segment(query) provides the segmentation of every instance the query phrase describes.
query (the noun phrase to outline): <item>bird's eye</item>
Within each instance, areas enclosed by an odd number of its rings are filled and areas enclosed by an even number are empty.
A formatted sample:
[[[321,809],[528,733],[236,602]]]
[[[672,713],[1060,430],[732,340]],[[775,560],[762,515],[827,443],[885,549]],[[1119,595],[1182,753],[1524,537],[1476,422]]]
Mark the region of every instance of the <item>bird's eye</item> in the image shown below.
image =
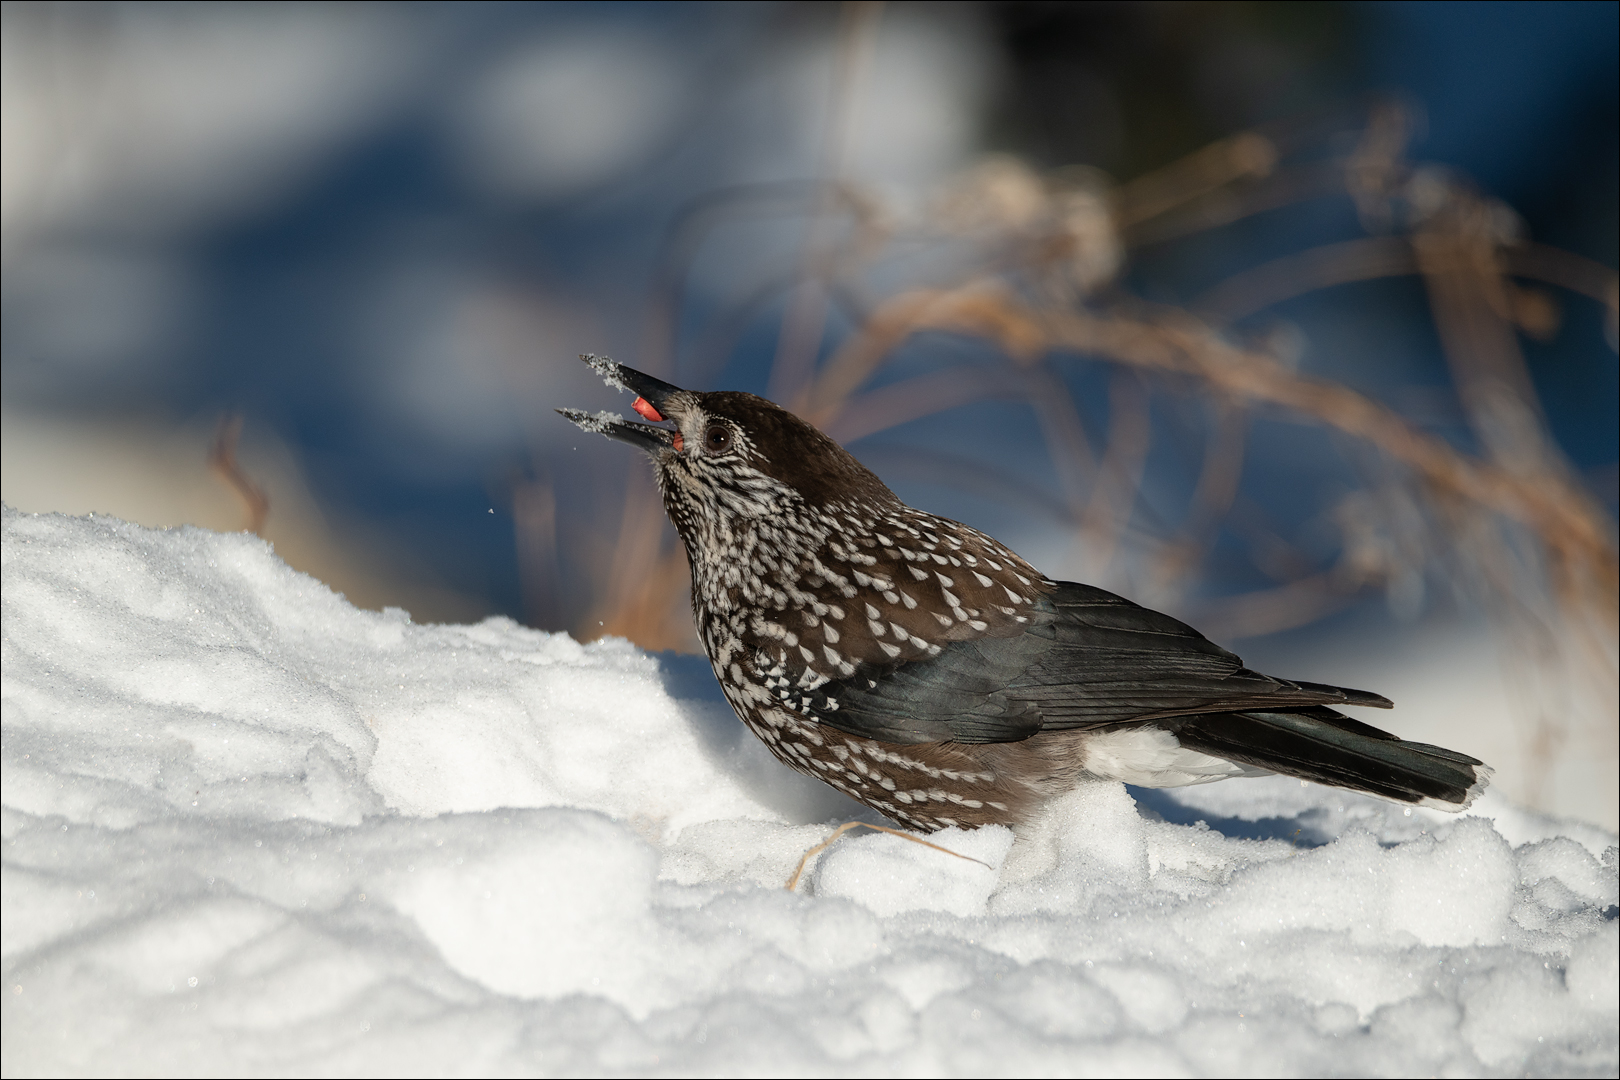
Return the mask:
[[[717,424],[709,427],[705,434],[705,448],[712,453],[719,453],[729,449],[732,439],[730,431],[725,426]]]

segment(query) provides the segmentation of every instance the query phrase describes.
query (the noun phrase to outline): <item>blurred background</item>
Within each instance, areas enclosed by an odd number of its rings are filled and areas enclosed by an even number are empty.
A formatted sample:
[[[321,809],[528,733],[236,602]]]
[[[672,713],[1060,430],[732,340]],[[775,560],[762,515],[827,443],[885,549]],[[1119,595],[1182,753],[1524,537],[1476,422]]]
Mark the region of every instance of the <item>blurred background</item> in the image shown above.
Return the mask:
[[[260,532],[291,563],[368,607],[405,607],[417,621],[466,621],[497,614],[585,639],[616,633],[654,650],[694,651],[683,561],[639,455],[573,429],[554,407],[625,408],[575,357],[599,352],[686,386],[764,392],[825,427],[911,503],[991,532],[1051,574],[1096,582],[1188,619],[1262,670],[1384,691],[1401,709],[1366,719],[1486,758],[1510,798],[1616,827],[1617,9],[1609,3],[1000,3],[5,4],[2,8],[3,499],[13,507]]]

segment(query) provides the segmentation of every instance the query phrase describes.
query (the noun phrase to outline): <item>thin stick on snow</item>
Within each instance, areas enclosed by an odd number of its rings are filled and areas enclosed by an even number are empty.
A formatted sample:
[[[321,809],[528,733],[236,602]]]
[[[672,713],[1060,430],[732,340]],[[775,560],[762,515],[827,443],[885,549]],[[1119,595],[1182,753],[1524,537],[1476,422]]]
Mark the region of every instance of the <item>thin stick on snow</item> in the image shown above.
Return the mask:
[[[227,414],[222,416],[208,458],[211,469],[243,500],[247,511],[246,531],[261,535],[270,509],[269,499],[264,489],[251,478],[238,462],[236,452],[243,425],[241,414]]]

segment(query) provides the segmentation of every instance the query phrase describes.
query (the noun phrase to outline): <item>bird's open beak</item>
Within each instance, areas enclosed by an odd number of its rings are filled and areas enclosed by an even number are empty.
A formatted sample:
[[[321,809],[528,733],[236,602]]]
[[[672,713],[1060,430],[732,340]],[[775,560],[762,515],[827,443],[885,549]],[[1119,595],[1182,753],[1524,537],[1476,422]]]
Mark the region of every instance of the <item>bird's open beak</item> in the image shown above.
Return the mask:
[[[676,395],[683,393],[678,387],[620,364],[605,357],[583,354],[579,358],[599,373],[607,384],[637,394],[633,407],[639,415],[655,423],[665,421]],[[563,408],[556,411],[583,429],[626,442],[654,454],[666,449],[681,450],[681,436],[678,430],[627,421],[621,415],[607,412],[592,414],[576,409]]]

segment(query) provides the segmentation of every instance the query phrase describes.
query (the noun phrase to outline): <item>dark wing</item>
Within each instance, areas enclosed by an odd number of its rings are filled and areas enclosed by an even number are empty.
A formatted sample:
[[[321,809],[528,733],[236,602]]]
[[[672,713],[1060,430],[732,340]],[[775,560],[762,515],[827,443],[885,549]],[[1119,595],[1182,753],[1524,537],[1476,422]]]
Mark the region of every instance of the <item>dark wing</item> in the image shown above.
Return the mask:
[[[1217,710],[1347,704],[1389,708],[1392,703],[1379,695],[1318,684],[1294,682],[1270,677],[1244,667],[1241,660],[1180,621],[1091,586],[1062,582],[1046,597],[1056,615],[1050,622],[1031,627],[1026,636],[1044,638],[1047,646],[1008,687],[1010,692],[1041,707],[1045,731],[1097,727],[1123,722]]]
[[[854,672],[819,684],[803,703],[820,722],[848,733],[889,742],[912,743],[947,740],[968,743],[1016,741],[1044,731],[1106,727],[1147,719],[1254,708],[1272,709],[1342,704],[1390,707],[1387,699],[1360,691],[1275,679],[1245,668],[1239,658],[1179,621],[1088,585],[1058,582],[1027,608],[1028,620],[1011,636],[982,635],[942,644],[934,655],[884,664],[860,662]]]
[[[811,694],[810,707],[819,722],[848,733],[893,744],[944,741],[975,743],[1020,741],[1041,732],[1044,720],[1039,706],[1006,690],[1008,681],[1030,665],[1030,657],[1022,638],[984,638],[947,644],[936,657],[881,666],[864,666],[852,676],[827,682]]]

